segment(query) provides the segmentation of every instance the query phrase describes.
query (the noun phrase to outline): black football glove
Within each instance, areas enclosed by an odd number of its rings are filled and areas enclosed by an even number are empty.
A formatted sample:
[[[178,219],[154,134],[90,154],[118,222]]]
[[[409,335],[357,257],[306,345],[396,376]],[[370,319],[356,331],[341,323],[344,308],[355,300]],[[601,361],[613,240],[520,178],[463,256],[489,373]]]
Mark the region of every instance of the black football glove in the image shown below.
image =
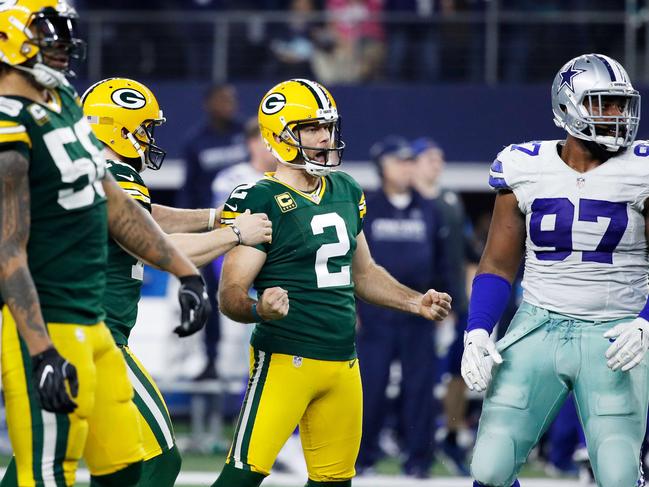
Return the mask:
[[[193,334],[203,328],[211,311],[211,307],[203,278],[199,275],[192,275],[179,278],[181,285],[179,291],[179,300],[181,308],[181,324],[173,330],[180,337],[185,337]]]
[[[58,353],[53,346],[40,353],[31,357],[34,385],[38,392],[42,408],[47,411],[60,414],[68,414],[74,411],[77,405],[67,392],[65,383],[67,379],[72,397],[76,397],[78,393],[78,380],[76,368]]]

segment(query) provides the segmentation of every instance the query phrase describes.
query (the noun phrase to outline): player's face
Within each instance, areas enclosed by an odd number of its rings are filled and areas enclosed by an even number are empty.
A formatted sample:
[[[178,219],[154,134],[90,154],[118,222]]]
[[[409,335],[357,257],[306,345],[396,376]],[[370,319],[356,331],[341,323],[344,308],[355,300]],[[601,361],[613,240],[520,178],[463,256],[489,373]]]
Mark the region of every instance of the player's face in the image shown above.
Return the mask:
[[[31,31],[34,39],[34,43],[39,46],[43,61],[46,65],[59,71],[64,71],[69,69],[70,62],[71,58],[82,59],[85,55],[85,49],[81,46],[82,42],[77,37],[76,19],[51,14],[37,17],[31,23],[29,28]]]
[[[296,131],[302,146],[314,148],[312,149],[305,149],[304,152],[309,159],[323,164],[330,161],[329,156],[332,153],[325,150],[318,150],[318,148],[327,149],[332,147],[332,131],[334,127],[332,123],[322,124],[317,123],[304,125],[296,129]]]
[[[595,124],[598,135],[607,135],[616,136],[616,126],[613,124],[617,121],[616,117],[624,116],[628,111],[629,98],[622,96],[613,96],[607,95],[597,96],[591,95],[585,100],[584,104],[591,115],[601,117],[602,124]]]

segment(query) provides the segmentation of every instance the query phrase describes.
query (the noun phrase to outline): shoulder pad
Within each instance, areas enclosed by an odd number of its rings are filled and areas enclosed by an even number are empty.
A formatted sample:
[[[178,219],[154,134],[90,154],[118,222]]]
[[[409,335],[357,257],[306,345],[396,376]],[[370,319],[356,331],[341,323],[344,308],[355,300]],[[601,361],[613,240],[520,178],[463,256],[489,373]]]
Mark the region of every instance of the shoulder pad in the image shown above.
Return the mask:
[[[24,105],[21,101],[8,98],[0,96],[0,114],[8,116],[14,118],[18,116],[22,110]]]
[[[360,192],[364,191],[363,190],[359,183],[349,174],[342,170],[333,170],[329,176],[335,179],[338,179],[348,184],[354,189]]]
[[[528,180],[530,174],[536,173],[541,165],[539,156],[546,150],[549,150],[553,142],[539,141],[533,141],[517,144],[512,144],[504,148],[497,156],[490,167],[489,182],[490,186],[496,190],[514,190],[516,186]]]
[[[251,213],[262,212],[267,212],[271,198],[269,188],[266,181],[262,180],[252,184],[241,184],[232,190],[224,204],[224,209],[222,213],[222,223],[230,223],[232,219],[247,210],[251,210]]]

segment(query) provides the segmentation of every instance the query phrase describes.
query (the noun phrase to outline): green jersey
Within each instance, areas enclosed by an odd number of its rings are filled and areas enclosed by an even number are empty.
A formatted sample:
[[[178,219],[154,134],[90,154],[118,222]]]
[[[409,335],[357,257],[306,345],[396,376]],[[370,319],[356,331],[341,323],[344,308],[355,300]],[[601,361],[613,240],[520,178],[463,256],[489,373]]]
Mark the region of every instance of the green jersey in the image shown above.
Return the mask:
[[[334,172],[321,179],[319,190],[313,194],[307,194],[282,183],[269,174],[253,185],[240,185],[232,192],[222,212],[222,224],[231,224],[235,217],[246,210],[266,213],[273,224],[273,238],[271,243],[256,246],[267,254],[266,260],[254,282],[255,289],[261,294],[266,289],[278,286],[288,291],[289,312],[283,319],[263,322],[256,325],[251,340],[252,345],[261,350],[323,360],[349,360],[356,357],[355,340],[356,311],[352,273],[352,259],[365,212],[365,200],[362,189],[350,176],[343,172]]]
[[[139,300],[140,300],[144,271],[143,263],[124,250],[123,250],[114,240],[108,239],[108,257],[107,284],[104,297],[105,321],[118,345],[127,345],[129,335],[136,322]],[[107,166],[117,182],[128,194],[142,205],[147,211],[151,211],[150,197],[148,189],[138,172],[130,165],[117,161],[107,161]]]
[[[104,318],[102,306],[105,283],[107,220],[105,198],[102,183],[105,173],[105,162],[101,155],[102,146],[94,136],[83,114],[79,98],[73,88],[68,85],[49,92],[52,98],[49,103],[38,103],[23,97],[15,96],[0,96],[0,150],[18,150],[29,162],[29,177],[31,226],[27,250],[29,268],[35,284],[46,322],[85,324],[95,324]]]

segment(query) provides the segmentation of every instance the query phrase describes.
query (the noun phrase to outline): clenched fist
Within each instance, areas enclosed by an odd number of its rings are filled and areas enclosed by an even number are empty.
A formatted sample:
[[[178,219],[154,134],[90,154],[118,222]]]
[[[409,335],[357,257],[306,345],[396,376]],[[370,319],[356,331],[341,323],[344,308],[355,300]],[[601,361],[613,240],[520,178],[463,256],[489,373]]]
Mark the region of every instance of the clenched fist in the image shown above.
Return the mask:
[[[259,213],[251,214],[250,210],[247,210],[235,218],[234,225],[239,229],[241,237],[241,244],[249,246],[254,246],[259,244],[271,242],[272,236],[272,223],[264,213]]]
[[[422,296],[419,308],[419,314],[423,317],[429,320],[439,321],[447,317],[451,309],[451,304],[452,298],[446,293],[440,292],[430,289]]]
[[[273,287],[265,290],[258,301],[256,309],[261,318],[268,321],[284,318],[288,314],[289,308],[289,303],[288,292],[280,287]]]

